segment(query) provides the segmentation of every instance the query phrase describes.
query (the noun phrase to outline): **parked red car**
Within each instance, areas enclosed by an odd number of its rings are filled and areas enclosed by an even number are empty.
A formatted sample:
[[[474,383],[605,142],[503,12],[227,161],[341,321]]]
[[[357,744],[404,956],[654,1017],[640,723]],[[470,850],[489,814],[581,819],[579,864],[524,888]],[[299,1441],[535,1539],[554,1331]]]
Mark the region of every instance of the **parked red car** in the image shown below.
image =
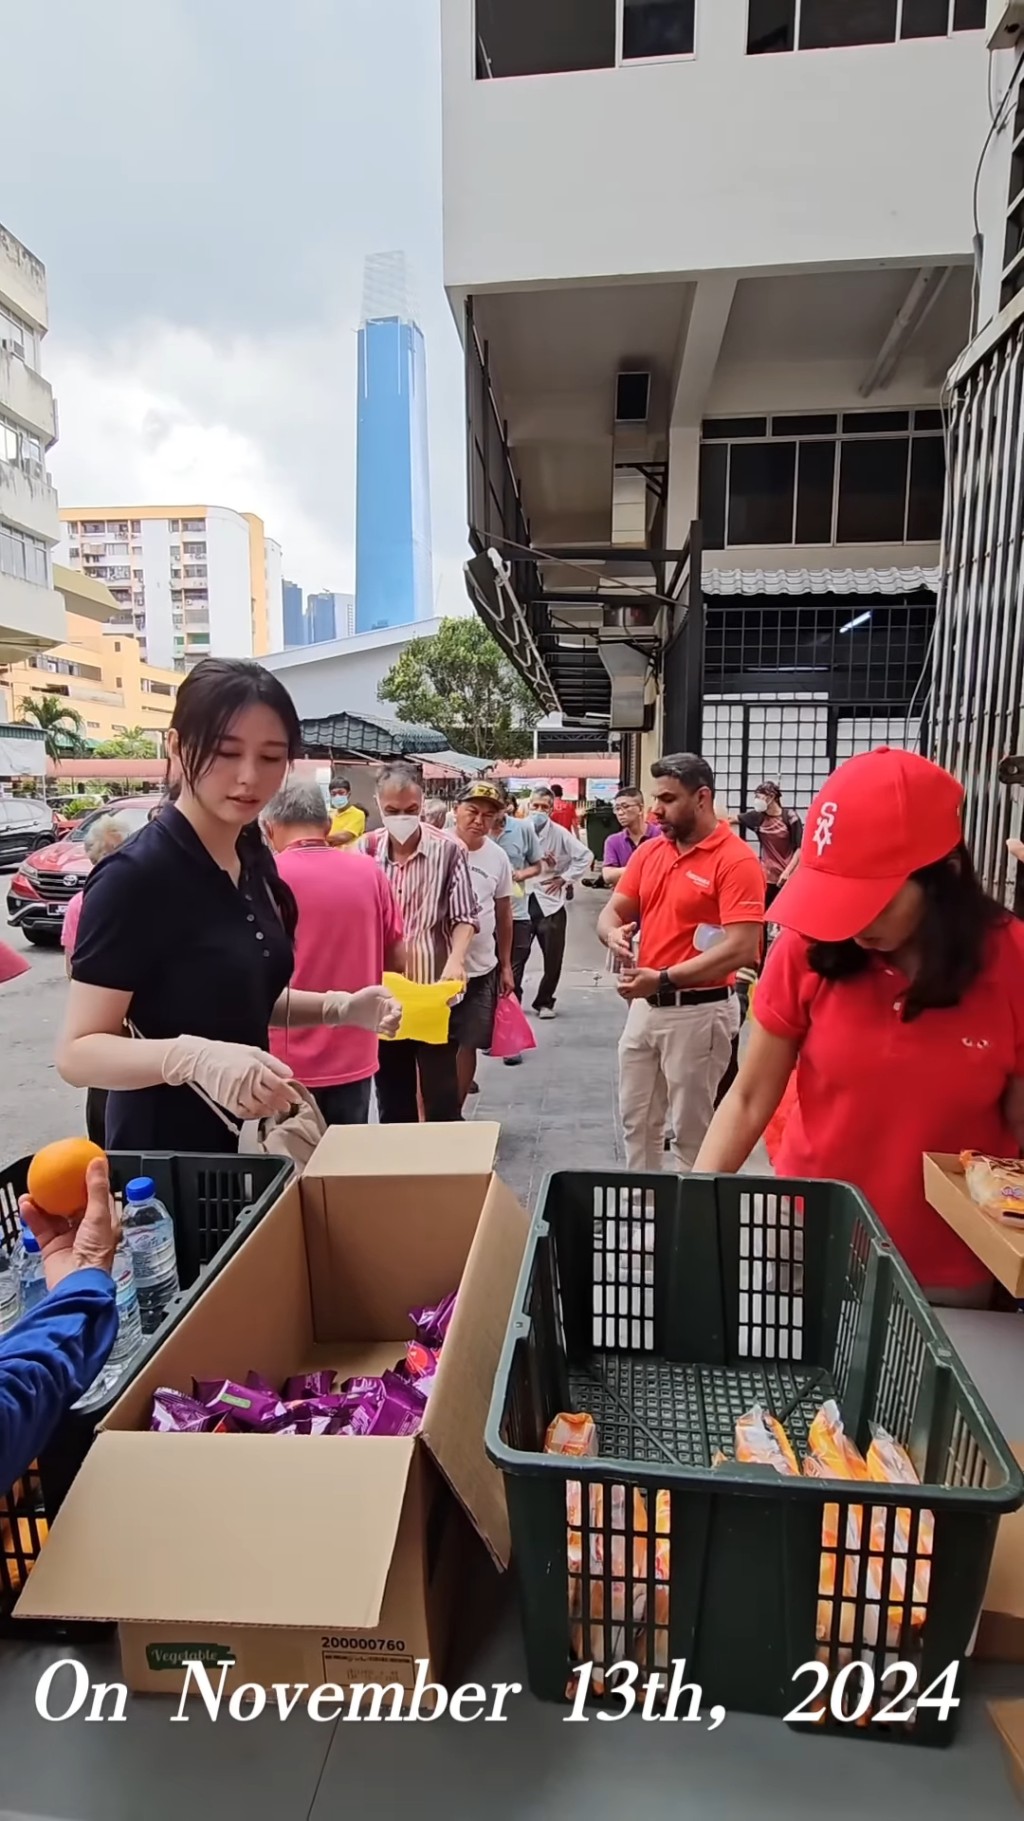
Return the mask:
[[[66,905],[81,887],[92,868],[83,844],[83,837],[91,825],[105,815],[126,815],[134,830],[144,826],[154,805],[161,801],[160,795],[148,794],[113,800],[85,817],[73,831],[53,844],[36,850],[22,864],[9,885],[7,900],[9,921],[22,929],[30,942],[38,946],[54,946],[59,942]]]

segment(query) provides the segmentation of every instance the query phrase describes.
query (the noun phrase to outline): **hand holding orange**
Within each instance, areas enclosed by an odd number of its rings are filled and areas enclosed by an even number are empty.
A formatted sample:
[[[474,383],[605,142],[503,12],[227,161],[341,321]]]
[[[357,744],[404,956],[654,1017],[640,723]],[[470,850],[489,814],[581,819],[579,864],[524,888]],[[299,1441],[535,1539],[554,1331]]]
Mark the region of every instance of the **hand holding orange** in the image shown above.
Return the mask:
[[[38,1151],[29,1167],[27,1184],[28,1194],[35,1206],[52,1217],[79,1218],[84,1214],[88,1199],[86,1175],[90,1163],[97,1159],[105,1159],[105,1153],[87,1138],[76,1137],[54,1142]]]

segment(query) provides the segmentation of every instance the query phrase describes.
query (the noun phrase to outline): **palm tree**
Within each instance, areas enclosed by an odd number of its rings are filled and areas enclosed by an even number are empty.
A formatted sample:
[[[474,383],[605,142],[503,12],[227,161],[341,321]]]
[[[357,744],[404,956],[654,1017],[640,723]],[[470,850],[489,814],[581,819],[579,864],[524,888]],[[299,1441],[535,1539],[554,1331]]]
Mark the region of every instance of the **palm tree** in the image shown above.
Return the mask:
[[[57,764],[64,758],[83,757],[89,752],[89,746],[84,734],[84,721],[78,712],[55,694],[45,694],[38,700],[24,698],[19,705],[18,718],[21,723],[34,725],[44,730],[46,755]]]

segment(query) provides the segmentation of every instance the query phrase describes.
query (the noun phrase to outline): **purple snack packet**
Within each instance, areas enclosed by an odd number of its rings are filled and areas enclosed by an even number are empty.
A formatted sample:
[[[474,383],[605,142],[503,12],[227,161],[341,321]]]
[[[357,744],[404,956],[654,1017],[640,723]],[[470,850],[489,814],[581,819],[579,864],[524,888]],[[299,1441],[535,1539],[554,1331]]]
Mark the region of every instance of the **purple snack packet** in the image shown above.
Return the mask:
[[[335,1433],[334,1424],[336,1419],[325,1414],[305,1419],[301,1419],[285,1424],[273,1431],[276,1435],[321,1435]]]
[[[201,1433],[213,1429],[215,1418],[200,1402],[189,1396],[168,1388],[161,1388],[154,1393],[152,1415],[150,1429],[158,1432],[184,1432]]]
[[[394,1372],[386,1372],[379,1382],[380,1390],[376,1395],[368,1394],[357,1407],[344,1434],[363,1435],[406,1436],[415,1434],[421,1429],[424,1413],[424,1401],[413,1386]]]
[[[276,1387],[258,1373],[250,1370],[246,1377],[245,1384],[247,1389],[253,1389],[275,1398],[279,1395]]]
[[[333,1393],[335,1374],[332,1370],[324,1370],[289,1378],[286,1383],[282,1395],[285,1402],[290,1404],[295,1401],[328,1396]]]
[[[196,1395],[214,1417],[228,1415],[244,1429],[266,1431],[282,1420],[287,1420],[288,1411],[276,1392],[266,1392],[230,1381],[202,1381],[195,1384]]]
[[[359,1400],[348,1396],[332,1395],[299,1399],[286,1403],[287,1414],[285,1420],[289,1422],[301,1422],[322,1417],[332,1421],[349,1414]]]
[[[409,1311],[418,1340],[427,1346],[436,1349],[440,1348],[446,1336],[456,1304],[456,1292],[451,1292],[435,1307],[426,1306]]]

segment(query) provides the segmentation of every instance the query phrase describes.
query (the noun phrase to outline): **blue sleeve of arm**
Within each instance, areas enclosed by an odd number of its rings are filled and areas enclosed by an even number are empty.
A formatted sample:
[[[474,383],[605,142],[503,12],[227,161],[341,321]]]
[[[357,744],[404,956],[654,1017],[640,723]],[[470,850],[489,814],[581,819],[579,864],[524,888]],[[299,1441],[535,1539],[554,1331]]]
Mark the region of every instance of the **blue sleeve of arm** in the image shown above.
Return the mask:
[[[71,1274],[0,1339],[0,1491],[8,1489],[30,1465],[51,1436],[62,1414],[94,1381],[111,1352],[117,1333],[116,1291],[111,1275],[91,1268]]]

